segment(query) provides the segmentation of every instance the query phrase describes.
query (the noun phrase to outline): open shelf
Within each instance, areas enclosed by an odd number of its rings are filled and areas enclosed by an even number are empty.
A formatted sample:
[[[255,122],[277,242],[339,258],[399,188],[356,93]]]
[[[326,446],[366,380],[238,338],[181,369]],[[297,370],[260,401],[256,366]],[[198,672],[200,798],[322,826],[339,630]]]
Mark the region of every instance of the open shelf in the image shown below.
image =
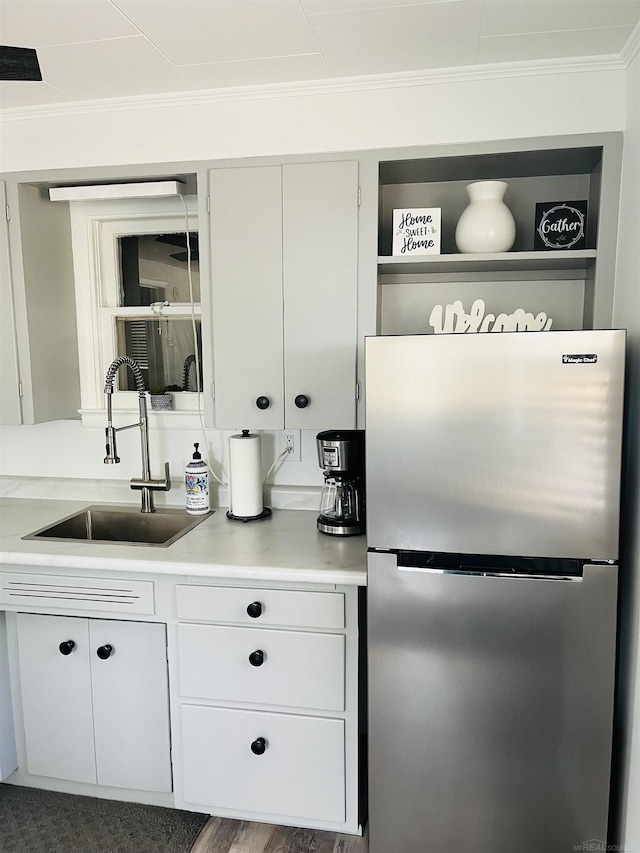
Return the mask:
[[[579,250],[537,251],[473,254],[447,254],[406,257],[400,256],[379,256],[378,266],[380,274],[406,274],[500,272],[570,270],[585,270],[594,264],[596,257],[596,251],[592,249]]]

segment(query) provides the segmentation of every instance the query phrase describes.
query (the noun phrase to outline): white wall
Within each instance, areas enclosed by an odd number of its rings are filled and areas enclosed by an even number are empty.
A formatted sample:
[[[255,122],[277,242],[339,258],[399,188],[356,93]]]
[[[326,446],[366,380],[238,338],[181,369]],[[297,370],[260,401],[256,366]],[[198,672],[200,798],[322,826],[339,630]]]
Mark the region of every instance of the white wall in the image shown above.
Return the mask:
[[[568,70],[518,74],[453,75],[413,78],[405,84],[359,84],[353,87],[319,87],[300,90],[272,87],[261,93],[137,102],[132,100],[107,107],[103,104],[4,112],[0,161],[2,171],[197,160],[463,142],[600,131],[622,130],[625,122],[625,70]]]
[[[561,70],[533,75],[451,75],[409,79],[402,85],[311,88],[299,91],[275,88],[251,95],[104,104],[6,111],[3,115],[1,166],[7,172],[121,164],[138,164],[280,154],[366,149],[622,130],[625,122],[625,72],[621,70]],[[138,456],[133,433],[122,434],[123,462],[119,467],[102,465],[103,431],[84,429],[74,421],[0,430],[0,474],[13,479],[3,490],[18,488],[13,478],[86,478],[103,483],[137,476]],[[151,452],[155,470],[168,458],[176,476],[198,437],[173,430],[151,433]],[[303,435],[303,462],[284,464],[275,478],[275,483],[318,488],[322,482],[311,433]],[[224,469],[226,446],[223,436],[208,432],[214,455]],[[276,446],[268,439],[264,447],[265,468],[275,456]],[[26,483],[33,495],[47,483]],[[181,500],[175,492],[167,500]],[[45,456],[37,450],[42,447],[49,449]]]
[[[636,54],[628,75],[628,116],[623,163],[617,275],[615,295],[614,324],[628,329],[628,349],[626,481],[623,502],[624,509],[621,569],[621,609],[622,617],[620,647],[622,712],[620,733],[622,788],[620,815],[622,849],[640,851],[640,604],[639,600],[640,582],[640,412],[640,243],[638,239],[640,232],[640,54]]]
[[[83,428],[79,421],[67,420],[27,426],[0,427],[0,496],[50,498],[135,503],[140,500],[139,493],[130,490],[129,479],[140,476],[141,465],[140,436],[138,429],[118,433],[118,453],[122,462],[117,465],[104,465],[104,428]],[[265,489],[265,502],[269,507],[317,509],[319,491],[323,483],[322,470],[318,467],[314,431],[302,431],[302,460],[278,466],[267,481],[275,487]],[[194,442],[199,442],[201,451],[204,445],[201,428],[175,429],[155,429],[154,416],[150,411],[151,426],[149,435],[151,476],[162,477],[165,460],[170,463],[172,489],[169,493],[157,492],[156,503],[184,507],[185,498],[183,482],[185,464],[191,459]],[[213,468],[223,483],[227,483],[228,436],[234,433],[207,429],[206,440]],[[264,432],[262,436],[262,468],[265,475],[279,452],[280,433]],[[212,506],[227,506],[227,489],[210,480]],[[115,423],[134,423],[138,412],[130,412],[130,419],[118,418]]]

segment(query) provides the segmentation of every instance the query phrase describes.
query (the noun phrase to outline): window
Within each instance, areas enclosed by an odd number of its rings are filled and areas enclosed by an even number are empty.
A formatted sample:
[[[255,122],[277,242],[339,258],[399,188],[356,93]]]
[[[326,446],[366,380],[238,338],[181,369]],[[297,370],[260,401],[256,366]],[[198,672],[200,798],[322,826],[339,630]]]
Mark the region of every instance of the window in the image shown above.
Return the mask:
[[[197,374],[202,385],[202,346],[198,232],[194,197],[187,197],[188,214],[181,199],[125,200],[102,202],[75,202],[71,204],[81,376],[83,422],[96,425],[90,413],[104,409],[104,377],[111,362],[118,356],[128,355],[140,365],[148,391],[161,385],[175,391],[174,406],[177,411],[196,411]],[[137,395],[131,372],[123,367],[117,373],[114,409],[137,409]]]
[[[196,321],[195,336],[191,317],[166,311],[173,306],[183,313],[185,304],[191,309],[191,297],[200,306],[200,294],[197,232],[190,232],[188,248],[185,231],[174,233],[118,235],[116,253],[118,286],[116,312],[106,305],[103,309],[103,323],[110,327],[115,317],[116,341],[115,356],[127,355],[138,363],[145,377],[147,388],[170,387],[172,391],[197,390],[197,372],[189,368],[197,362],[201,367],[201,345],[200,322]],[[116,378],[120,390],[136,390],[131,372],[122,370]],[[138,316],[121,316],[121,308],[134,315],[142,309],[151,309],[156,318],[148,319],[146,310]]]

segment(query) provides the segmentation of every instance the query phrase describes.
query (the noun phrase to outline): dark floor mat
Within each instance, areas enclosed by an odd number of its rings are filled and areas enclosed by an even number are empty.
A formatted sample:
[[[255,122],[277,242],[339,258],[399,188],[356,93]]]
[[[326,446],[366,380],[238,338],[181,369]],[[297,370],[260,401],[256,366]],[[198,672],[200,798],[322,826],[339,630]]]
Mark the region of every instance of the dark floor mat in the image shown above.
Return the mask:
[[[208,819],[208,815],[161,807],[114,801],[3,784],[0,787],[0,852],[5,853],[188,853],[201,829]]]

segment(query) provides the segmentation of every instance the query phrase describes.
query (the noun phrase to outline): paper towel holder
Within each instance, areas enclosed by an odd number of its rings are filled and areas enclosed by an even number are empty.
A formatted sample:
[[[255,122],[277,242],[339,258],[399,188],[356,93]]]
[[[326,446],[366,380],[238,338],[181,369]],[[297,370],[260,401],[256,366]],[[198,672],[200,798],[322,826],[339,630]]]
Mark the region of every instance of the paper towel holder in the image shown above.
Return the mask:
[[[263,506],[262,511],[253,515],[240,515],[232,513],[231,509],[226,513],[226,517],[230,520],[245,522],[263,520],[272,516],[272,509]],[[255,438],[255,435],[251,435],[249,430],[243,428],[241,436],[235,436],[232,438]]]
[[[230,510],[226,512],[226,517],[231,520],[245,522],[261,520],[268,518],[272,516],[272,510],[265,506],[260,514],[253,516],[240,516],[232,514]]]

